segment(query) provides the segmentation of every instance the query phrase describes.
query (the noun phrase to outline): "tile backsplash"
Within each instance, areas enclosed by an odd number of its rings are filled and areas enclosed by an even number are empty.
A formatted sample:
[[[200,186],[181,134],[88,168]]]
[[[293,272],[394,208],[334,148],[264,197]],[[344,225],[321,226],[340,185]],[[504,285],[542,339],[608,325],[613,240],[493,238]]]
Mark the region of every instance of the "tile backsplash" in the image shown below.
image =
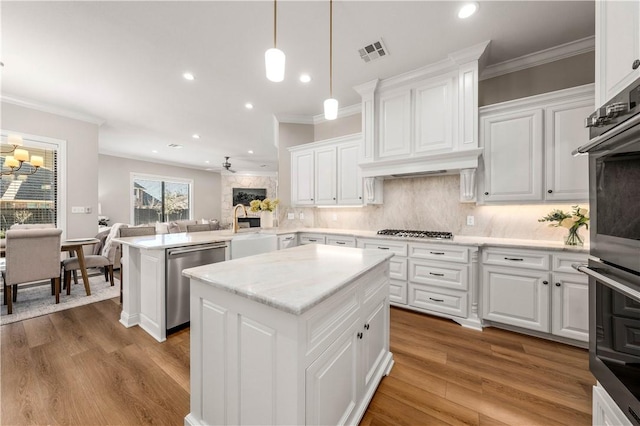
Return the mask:
[[[279,209],[281,227],[309,227],[375,230],[387,228],[441,231],[449,231],[457,235],[546,240],[562,240],[568,231],[564,228],[549,227],[549,222],[537,222],[554,208],[570,211],[572,205],[577,203],[554,204],[493,205],[487,206],[459,202],[459,175],[445,175],[404,179],[390,179],[384,181],[384,204],[359,208],[295,208],[283,206]],[[588,243],[588,230],[581,227],[580,233]],[[474,226],[467,226],[467,216],[474,216]],[[295,220],[287,220],[287,213],[294,213]],[[580,203],[581,207],[589,208],[588,203]],[[304,220],[299,219],[300,212],[304,214]]]

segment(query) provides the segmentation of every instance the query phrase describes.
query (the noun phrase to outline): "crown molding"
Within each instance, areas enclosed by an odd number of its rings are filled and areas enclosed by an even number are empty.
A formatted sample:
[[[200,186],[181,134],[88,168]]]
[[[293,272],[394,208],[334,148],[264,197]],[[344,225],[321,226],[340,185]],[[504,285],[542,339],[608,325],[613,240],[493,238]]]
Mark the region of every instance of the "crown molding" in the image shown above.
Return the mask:
[[[595,50],[595,35],[577,40],[533,53],[485,67],[480,75],[479,80],[483,80],[541,65],[585,53],[590,52]]]
[[[310,124],[310,125],[314,124],[313,116],[295,115],[288,115],[284,114],[282,115],[276,115],[276,119],[279,123],[296,124]]]
[[[337,118],[341,118],[361,113],[362,109],[361,103],[348,106],[339,109]],[[313,116],[313,123],[314,125],[325,122],[329,121],[324,118],[324,114],[320,114]]]
[[[36,101],[4,94],[0,96],[0,100],[3,102],[19,106],[32,109],[57,115],[94,124],[100,126],[106,122],[106,120],[87,114],[65,109],[60,107]]]

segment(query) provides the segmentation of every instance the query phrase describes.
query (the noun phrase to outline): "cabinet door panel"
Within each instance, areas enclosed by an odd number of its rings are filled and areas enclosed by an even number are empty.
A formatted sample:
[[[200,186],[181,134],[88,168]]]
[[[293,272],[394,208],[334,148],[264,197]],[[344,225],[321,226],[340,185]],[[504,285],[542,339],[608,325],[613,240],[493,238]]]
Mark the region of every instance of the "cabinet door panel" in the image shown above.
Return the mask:
[[[486,116],[482,118],[482,131],[484,146],[484,157],[485,174],[484,183],[484,201],[507,201],[542,200],[542,109],[531,110],[493,116]]]
[[[386,297],[375,306],[373,310],[369,312],[365,318],[364,327],[363,346],[364,390],[368,389],[373,384],[372,380],[375,376],[376,371],[388,350],[387,341],[388,343],[389,327],[387,317],[389,315],[388,302]]]
[[[319,205],[336,204],[336,151],[335,147],[315,150],[315,204]]]
[[[406,155],[410,153],[411,128],[410,127],[410,90],[398,92],[379,96],[379,129],[378,152],[378,157],[388,157],[402,155]]]
[[[306,425],[325,425],[344,424],[355,408],[357,399],[357,390],[358,344],[355,329],[361,322],[356,320],[352,327],[348,330],[315,361],[308,367],[305,374],[306,404]]]
[[[337,149],[337,203],[353,205],[362,204],[362,180],[360,176],[360,170],[358,163],[359,144],[351,144],[349,145],[339,145]]]
[[[309,151],[297,152],[292,155],[292,204],[297,205],[309,205],[314,204],[314,155],[312,150]]]
[[[610,99],[640,76],[640,67],[635,70],[632,69],[632,65],[635,60],[640,59],[640,18],[640,1],[596,1],[596,81],[599,88],[598,92],[597,105],[601,105]]]
[[[588,311],[589,307],[588,286],[588,280],[579,275],[559,273],[553,273],[552,308],[552,333],[561,336],[587,342],[589,338],[588,330],[589,326],[589,318]]]
[[[390,302],[400,304],[407,305],[407,281],[391,279],[390,282]]]
[[[554,106],[546,109],[545,123],[546,131],[545,140],[546,162],[546,199],[555,201],[574,200],[588,200],[588,156],[579,156],[575,157],[571,154],[573,150],[589,141],[588,129],[584,127],[584,120],[594,109],[593,101],[589,100]]]
[[[452,95],[453,87],[452,78],[447,80],[416,89],[415,94],[414,153],[426,153],[434,151],[447,151],[453,149],[453,140],[452,136],[453,122]]]
[[[511,269],[485,266],[483,273],[483,318],[507,324],[544,332],[549,332],[549,273],[540,271]]]

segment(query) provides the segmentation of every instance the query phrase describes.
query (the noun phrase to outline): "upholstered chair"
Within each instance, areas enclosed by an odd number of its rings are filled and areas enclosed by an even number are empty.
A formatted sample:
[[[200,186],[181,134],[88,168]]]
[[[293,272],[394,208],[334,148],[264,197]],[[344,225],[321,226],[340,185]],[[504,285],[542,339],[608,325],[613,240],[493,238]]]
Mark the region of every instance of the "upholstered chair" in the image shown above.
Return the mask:
[[[17,289],[17,285],[45,280],[50,280],[54,290],[55,301],[59,304],[60,282],[60,266],[61,238],[62,230],[54,228],[37,228],[35,229],[11,229],[6,232],[6,268],[3,272],[5,299],[8,314],[12,314],[12,304],[15,299],[11,293]]]
[[[208,224],[203,224],[187,225],[186,228],[187,232],[195,232],[210,231],[211,229],[210,224],[206,223]]]
[[[156,235],[156,226],[138,226],[136,227],[121,227],[119,230],[119,235],[123,238],[127,237],[146,236]],[[120,303],[122,303],[123,292],[124,268],[121,261],[120,288]],[[120,256],[122,252],[120,249]]]

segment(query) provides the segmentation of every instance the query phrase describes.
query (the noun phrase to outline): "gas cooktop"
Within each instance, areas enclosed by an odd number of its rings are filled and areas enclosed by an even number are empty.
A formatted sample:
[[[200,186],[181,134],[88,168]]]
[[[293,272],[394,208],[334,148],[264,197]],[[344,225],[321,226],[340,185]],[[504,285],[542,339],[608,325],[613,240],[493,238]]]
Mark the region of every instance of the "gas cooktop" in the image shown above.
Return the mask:
[[[453,239],[453,235],[451,232],[431,231],[407,230],[384,229],[377,232],[378,235],[382,235],[402,237],[424,238],[433,239]]]

